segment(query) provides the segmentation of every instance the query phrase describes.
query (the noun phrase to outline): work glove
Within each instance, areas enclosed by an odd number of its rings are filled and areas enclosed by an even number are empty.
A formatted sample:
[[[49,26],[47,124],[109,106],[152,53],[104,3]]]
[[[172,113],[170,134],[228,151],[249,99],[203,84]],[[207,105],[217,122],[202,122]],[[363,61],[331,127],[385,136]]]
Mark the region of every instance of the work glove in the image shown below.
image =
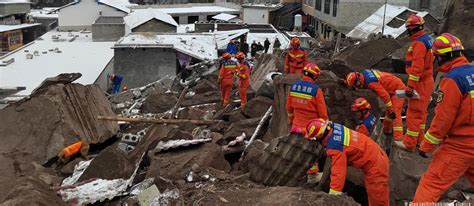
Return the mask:
[[[329,191],[329,195],[334,195],[339,196],[343,193],[341,192],[339,192],[331,190]]]
[[[405,94],[407,98],[413,98],[414,94],[414,89],[411,87],[407,87],[405,90]]]
[[[386,116],[391,119],[392,119],[392,120],[396,118],[396,115],[394,111],[390,109],[387,109],[386,112]]]

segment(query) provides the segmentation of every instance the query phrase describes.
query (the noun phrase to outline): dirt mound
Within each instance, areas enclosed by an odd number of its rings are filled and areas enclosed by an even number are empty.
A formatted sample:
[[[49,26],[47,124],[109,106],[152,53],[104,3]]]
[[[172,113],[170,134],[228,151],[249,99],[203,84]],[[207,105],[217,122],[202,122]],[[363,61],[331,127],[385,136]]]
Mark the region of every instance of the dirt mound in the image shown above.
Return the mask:
[[[224,157],[221,146],[210,143],[196,146],[189,146],[188,148],[184,149],[153,154],[149,152],[150,163],[150,167],[147,174],[147,177],[157,177],[161,176],[173,180],[181,180],[192,171],[198,171],[206,167],[212,167],[224,171],[230,171],[231,167]]]
[[[53,205],[57,206],[68,205],[58,196],[57,196],[55,192],[50,190],[49,186],[42,181],[36,178],[30,176],[28,177],[21,177],[15,182],[15,186],[3,191],[10,191],[5,200],[1,205],[7,206],[14,205]]]
[[[326,205],[330,206],[351,205],[359,205],[351,198],[344,195],[340,196],[331,196],[326,193],[309,191],[302,188],[288,187],[264,187],[251,184],[219,184],[203,187],[200,192],[196,192],[191,196],[191,200],[198,205],[267,205]]]
[[[9,118],[0,119],[0,135],[3,141],[0,147],[0,162],[2,163],[0,167],[0,191],[6,191],[12,187],[16,176],[32,174],[29,166],[32,161],[37,162],[41,164],[54,157],[66,146],[80,140],[75,136],[76,134],[85,139],[93,143],[100,143],[105,141],[117,133],[119,128],[116,122],[99,121],[95,118],[99,115],[113,115],[110,105],[99,87],[93,85],[89,86],[85,86],[77,84],[55,84],[47,87],[43,87],[32,94],[30,99],[20,101],[11,105],[0,111],[0,116]],[[6,194],[2,193],[0,196],[0,201],[4,198]]]
[[[351,46],[347,48],[335,56],[334,59],[335,61],[339,61],[351,68],[353,68],[357,70],[365,68],[371,68],[390,54],[401,47],[403,47],[394,39],[390,39],[384,38],[381,39],[365,42],[358,45]]]

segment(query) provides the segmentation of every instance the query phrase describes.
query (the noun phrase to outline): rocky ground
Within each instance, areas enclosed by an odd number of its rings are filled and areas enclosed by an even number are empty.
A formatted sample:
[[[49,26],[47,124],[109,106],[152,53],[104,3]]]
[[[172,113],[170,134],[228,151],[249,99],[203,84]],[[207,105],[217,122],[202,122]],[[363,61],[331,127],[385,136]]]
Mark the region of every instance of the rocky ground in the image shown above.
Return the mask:
[[[2,205],[229,205],[367,205],[367,200],[360,170],[349,168],[344,196],[336,197],[327,195],[328,184],[312,185],[306,183],[305,171],[311,162],[319,161],[324,167],[323,149],[316,143],[305,140],[300,137],[287,136],[288,129],[285,105],[288,88],[300,75],[281,75],[284,51],[274,54],[262,54],[255,60],[248,104],[243,110],[240,106],[237,89],[232,92],[233,103],[224,109],[220,105],[220,95],[216,83],[217,71],[215,62],[206,62],[195,65],[176,77],[166,77],[156,82],[112,96],[107,96],[95,85],[84,86],[72,83],[81,74],[64,74],[47,80],[29,98],[13,104],[0,111],[0,124],[0,135],[3,139],[0,149],[0,195]],[[386,65],[380,68],[392,72],[399,72],[392,66],[401,60],[397,53],[404,48],[405,42],[388,39],[380,39],[343,48],[333,59],[329,43],[310,49],[310,60],[318,63],[323,70],[317,82],[324,92],[330,119],[352,128],[356,125],[350,110],[351,101],[361,96],[366,97],[374,107],[372,112],[379,116],[384,109],[374,94],[366,90],[349,90],[337,81],[351,71],[378,65]],[[430,160],[393,148],[391,152],[391,169],[390,184],[392,205],[402,205],[412,198],[418,182]],[[86,161],[79,156],[62,165],[55,164],[55,157],[61,149],[82,138],[91,142],[90,160]],[[447,201],[466,201],[470,184],[462,178],[442,198]],[[137,119],[170,119],[180,121],[176,124],[156,124],[98,120],[97,116],[112,116],[116,115]],[[251,137],[256,139],[245,149]],[[205,120],[213,123],[198,124]]]

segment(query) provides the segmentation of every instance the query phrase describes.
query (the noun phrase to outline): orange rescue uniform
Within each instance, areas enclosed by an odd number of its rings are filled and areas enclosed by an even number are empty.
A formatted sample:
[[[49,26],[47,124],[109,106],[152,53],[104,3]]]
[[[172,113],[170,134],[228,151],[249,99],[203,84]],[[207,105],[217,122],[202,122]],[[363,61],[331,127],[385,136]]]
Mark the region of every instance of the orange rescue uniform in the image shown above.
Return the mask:
[[[234,74],[237,69],[237,62],[236,62],[232,60],[225,60],[222,64],[220,70],[218,79],[220,87],[221,93],[221,100],[224,106],[225,106],[230,103],[230,98],[233,84],[233,80]]]
[[[474,186],[474,66],[470,65],[468,61],[465,57],[459,57],[446,65],[442,65],[453,69],[444,76],[440,83],[438,102],[435,112],[435,116],[428,131],[424,136],[424,139],[421,144],[420,150],[426,152],[431,152],[441,143],[441,145],[435,152],[432,160],[426,172],[421,179],[414,197],[413,202],[418,203],[430,203],[437,202],[442,193],[448,189],[453,184],[463,175],[467,176],[472,186]]]
[[[367,114],[364,118],[364,119],[361,124],[356,127],[356,131],[359,133],[361,133],[367,136],[370,136],[374,128],[376,121],[377,118],[373,115],[369,113],[367,113]]]
[[[306,51],[300,48],[294,49],[295,48],[288,50],[288,51],[285,58],[285,73],[288,74],[288,73],[293,74],[302,74],[302,73],[304,66],[307,64]]]
[[[407,132],[403,141],[404,145],[409,149],[414,149],[419,141],[423,140],[423,134],[426,126],[427,110],[434,87],[433,68],[434,57],[431,51],[433,40],[430,35],[425,34],[424,31],[419,31],[410,37],[412,43],[407,52],[406,57],[406,71],[409,76],[407,86],[412,88],[418,92],[420,96],[420,99],[408,99],[407,120]]]
[[[80,151],[82,144],[82,142],[80,141],[70,145],[63,149],[64,158],[67,158],[72,156],[76,154]]]
[[[403,105],[403,99],[398,98],[394,95],[396,90],[403,90],[406,88],[404,84],[401,79],[394,75],[389,73],[375,70],[369,70],[367,69],[362,71],[362,80],[361,80],[363,88],[367,88],[375,92],[383,101],[388,109],[391,109],[396,115],[396,119],[392,120],[386,117],[383,122],[385,131],[389,131],[393,128],[393,135],[394,139],[402,139],[403,135],[403,125],[401,117],[401,113]]]
[[[332,162],[330,182],[330,194],[340,194],[342,192],[346,178],[347,165],[357,168],[362,169],[364,173],[364,181],[368,195],[369,205],[373,206],[384,205],[389,205],[389,189],[388,185],[389,169],[389,161],[387,156],[383,150],[371,139],[365,135],[349,129],[339,124],[333,123],[333,128],[330,134],[322,142],[328,156],[332,158]]]
[[[248,62],[244,60],[243,60],[239,62],[239,67],[237,73],[238,78],[239,76],[239,91],[241,102],[241,106],[245,106],[247,102],[247,90],[250,85],[250,66]]]
[[[315,82],[311,78],[307,76],[303,76],[301,80],[299,80],[292,85],[288,94],[286,107],[289,119],[289,121],[292,125],[292,132],[304,134],[306,130],[307,123],[312,119],[321,118],[327,121],[328,117],[327,110],[323,92]]]

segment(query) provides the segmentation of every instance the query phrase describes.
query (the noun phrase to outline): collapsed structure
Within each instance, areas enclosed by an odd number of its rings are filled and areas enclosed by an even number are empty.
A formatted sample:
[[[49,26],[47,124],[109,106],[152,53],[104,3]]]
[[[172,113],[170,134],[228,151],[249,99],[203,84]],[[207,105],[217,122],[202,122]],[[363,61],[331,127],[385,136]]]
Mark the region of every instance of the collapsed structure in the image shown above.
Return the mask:
[[[0,183],[3,190],[10,192],[0,194],[0,202],[6,205],[30,204],[61,205],[76,205],[101,203],[116,204],[165,205],[186,204],[218,205],[224,204],[263,205],[350,205],[367,204],[363,181],[363,174],[355,168],[349,168],[344,196],[336,197],[327,195],[328,185],[323,182],[317,185],[306,184],[305,172],[312,162],[320,159],[323,149],[318,143],[288,135],[287,115],[285,105],[289,85],[299,79],[300,75],[281,75],[283,56],[280,50],[272,54],[261,54],[257,57],[252,73],[248,105],[240,109],[237,91],[232,92],[232,104],[222,109],[216,81],[218,62],[213,58],[186,67],[176,76],[166,76],[152,77],[158,80],[148,84],[138,83],[134,89],[107,97],[96,84],[84,86],[73,82],[82,76],[76,73],[64,74],[46,80],[26,98],[1,110],[0,115],[7,117],[1,120],[0,134],[5,140],[0,148],[1,174]],[[400,72],[395,65],[401,61],[396,51],[402,50],[405,44],[403,40],[377,39],[348,47],[336,53],[334,47],[325,45],[321,42],[308,49],[310,61],[316,62],[324,69],[317,81],[324,92],[330,119],[352,128],[356,125],[349,106],[357,97],[365,97],[373,104],[372,113],[379,117],[383,108],[374,94],[365,90],[349,90],[337,81],[349,72],[366,68],[376,68],[395,73]],[[381,144],[386,149],[390,149],[390,175],[391,205],[401,205],[411,200],[419,180],[430,160],[402,150]],[[90,156],[92,160],[84,161],[80,158],[73,159],[62,166],[49,164],[64,147],[81,139],[85,139],[91,143]],[[467,191],[470,183],[462,178],[441,198],[445,201],[472,202]],[[131,35],[124,39],[123,43],[137,42],[144,45],[148,43]],[[160,40],[160,35],[153,35],[150,41]],[[380,136],[374,135],[374,140],[381,143]],[[98,119],[114,119],[120,121],[106,121]]]

